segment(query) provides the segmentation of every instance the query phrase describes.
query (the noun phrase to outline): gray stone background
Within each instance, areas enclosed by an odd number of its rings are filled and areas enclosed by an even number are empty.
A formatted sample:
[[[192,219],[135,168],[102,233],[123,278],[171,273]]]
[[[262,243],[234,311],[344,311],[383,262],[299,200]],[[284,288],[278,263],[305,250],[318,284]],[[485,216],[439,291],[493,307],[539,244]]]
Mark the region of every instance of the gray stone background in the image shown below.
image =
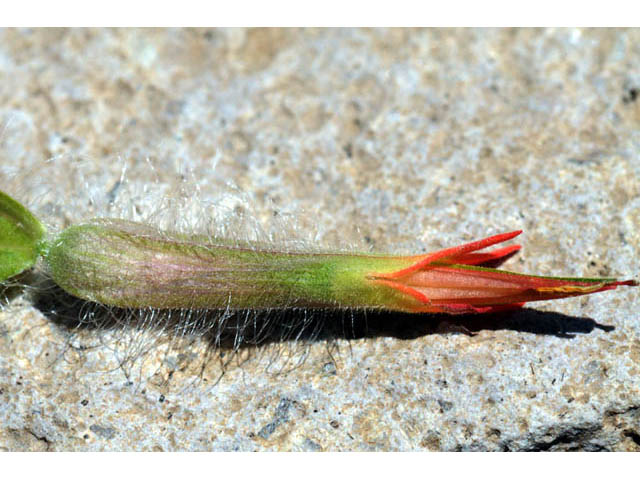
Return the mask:
[[[423,252],[522,227],[524,250],[505,267],[536,274],[639,278],[640,238],[640,30],[278,30],[7,30],[0,31],[0,187],[31,206],[53,229],[91,216],[113,214],[113,199],[120,213],[148,217],[161,208],[146,186],[166,197],[192,195],[221,204],[220,193],[235,190],[254,220],[266,230],[309,239],[308,244],[342,245],[388,252]],[[0,317],[0,448],[7,450],[639,450],[640,446],[640,333],[638,290],[629,288],[586,297],[536,304],[519,314],[449,320],[443,317],[374,316],[364,333],[336,335],[329,341],[276,342],[261,349],[242,349],[221,372],[225,351],[211,351],[202,339],[167,339],[155,332],[70,331],[37,304],[29,277],[20,280],[27,288],[7,289]],[[351,319],[328,315],[325,321],[349,330]],[[178,221],[195,222],[188,212],[174,213]],[[455,333],[460,327],[479,332],[474,337]],[[124,167],[127,189],[118,192]],[[289,359],[296,368],[277,369]]]

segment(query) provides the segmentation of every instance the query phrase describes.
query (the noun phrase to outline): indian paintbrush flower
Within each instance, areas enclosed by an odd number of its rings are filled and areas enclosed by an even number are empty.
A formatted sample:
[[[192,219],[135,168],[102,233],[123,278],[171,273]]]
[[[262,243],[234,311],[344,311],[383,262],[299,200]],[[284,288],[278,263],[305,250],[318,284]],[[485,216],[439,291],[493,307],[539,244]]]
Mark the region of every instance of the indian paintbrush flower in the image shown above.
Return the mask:
[[[621,285],[637,285],[633,280],[621,281],[610,278],[567,278],[526,275],[489,268],[501,264],[521,247],[513,245],[486,252],[480,250],[514,238],[520,231],[503,234],[433,253],[415,256],[400,256],[376,254],[316,253],[277,250],[273,245],[243,244],[223,239],[163,231],[141,223],[112,219],[98,219],[70,227],[45,242],[43,227],[25,208],[3,193],[0,199],[0,262],[1,281],[33,265],[40,253],[53,280],[68,293],[84,299],[116,307],[172,309],[181,308],[216,309],[348,308],[377,309],[408,312],[484,313],[520,307],[526,302],[583,295],[616,288]]]

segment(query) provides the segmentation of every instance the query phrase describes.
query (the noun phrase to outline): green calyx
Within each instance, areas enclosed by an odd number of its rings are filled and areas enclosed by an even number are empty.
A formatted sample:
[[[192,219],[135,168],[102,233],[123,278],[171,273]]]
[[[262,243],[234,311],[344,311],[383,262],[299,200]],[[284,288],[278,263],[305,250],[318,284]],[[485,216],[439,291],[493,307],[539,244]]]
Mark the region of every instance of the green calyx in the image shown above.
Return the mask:
[[[160,230],[138,223],[112,219],[98,219],[67,228],[52,241],[45,260],[49,272],[55,282],[72,295],[108,305],[129,308],[153,307],[162,309],[183,308],[227,309],[333,308],[377,306],[383,308],[401,295],[368,279],[370,272],[391,271],[408,266],[408,260],[385,256],[286,252],[233,246],[214,238],[191,236]]]
[[[34,266],[38,258],[45,249],[44,239],[46,231],[43,225],[21,204],[0,190],[0,283]]]

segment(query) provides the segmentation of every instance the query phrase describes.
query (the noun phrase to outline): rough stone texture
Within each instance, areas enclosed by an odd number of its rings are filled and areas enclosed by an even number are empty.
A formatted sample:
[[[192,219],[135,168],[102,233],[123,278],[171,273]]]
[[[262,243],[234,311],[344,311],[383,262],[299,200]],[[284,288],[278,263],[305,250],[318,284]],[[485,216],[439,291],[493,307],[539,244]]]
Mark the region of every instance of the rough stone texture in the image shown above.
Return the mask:
[[[296,225],[301,235],[328,244],[364,245],[379,251],[426,251],[510,229],[524,228],[524,251],[507,265],[512,270],[544,274],[637,276],[640,270],[640,30],[5,30],[0,33],[1,186],[28,203],[54,227],[89,216],[111,214],[105,199],[115,200],[133,216],[150,214],[159,206],[143,195],[121,199],[118,180],[126,164],[127,185],[175,194],[177,172],[189,171],[189,189],[211,200],[227,179],[238,186],[254,217],[269,231],[278,217]],[[17,450],[640,450],[640,344],[639,289],[622,289],[593,296],[538,304],[520,314],[456,319],[477,336],[451,333],[460,328],[443,317],[372,316],[364,332],[347,333],[364,320],[328,316],[345,332],[328,342],[276,342],[260,350],[242,349],[220,377],[220,350],[199,361],[205,341],[167,340],[152,332],[69,331],[35,303],[27,288],[8,289],[0,319],[0,449]],[[301,364],[276,375],[269,369],[288,359]]]

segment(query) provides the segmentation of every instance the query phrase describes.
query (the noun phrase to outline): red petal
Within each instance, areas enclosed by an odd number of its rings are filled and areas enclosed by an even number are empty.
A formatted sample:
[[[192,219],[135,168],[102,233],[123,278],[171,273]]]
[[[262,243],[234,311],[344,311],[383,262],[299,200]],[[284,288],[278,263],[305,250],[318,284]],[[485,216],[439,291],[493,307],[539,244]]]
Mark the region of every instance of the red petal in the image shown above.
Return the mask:
[[[467,265],[475,265],[489,267],[497,267],[503,263],[521,249],[521,245],[512,245],[484,253],[468,253],[448,259],[453,263]]]
[[[377,277],[376,281],[403,293],[417,300],[418,304],[405,307],[410,311],[439,313],[482,313],[497,312],[521,307],[525,302],[556,299],[584,295],[613,289],[621,285],[633,286],[638,284],[634,280],[618,281],[607,279],[584,279],[541,277],[496,270],[463,266],[437,264],[397,279]]]
[[[388,274],[380,275],[380,277],[393,278],[397,278],[412,272],[420,270],[432,263],[439,261],[449,260],[452,258],[460,257],[468,253],[485,248],[489,246],[509,240],[521,234],[523,230],[518,230],[512,232],[504,233],[466,244],[441,250],[436,252],[419,257],[420,259],[412,265],[404,269]]]

